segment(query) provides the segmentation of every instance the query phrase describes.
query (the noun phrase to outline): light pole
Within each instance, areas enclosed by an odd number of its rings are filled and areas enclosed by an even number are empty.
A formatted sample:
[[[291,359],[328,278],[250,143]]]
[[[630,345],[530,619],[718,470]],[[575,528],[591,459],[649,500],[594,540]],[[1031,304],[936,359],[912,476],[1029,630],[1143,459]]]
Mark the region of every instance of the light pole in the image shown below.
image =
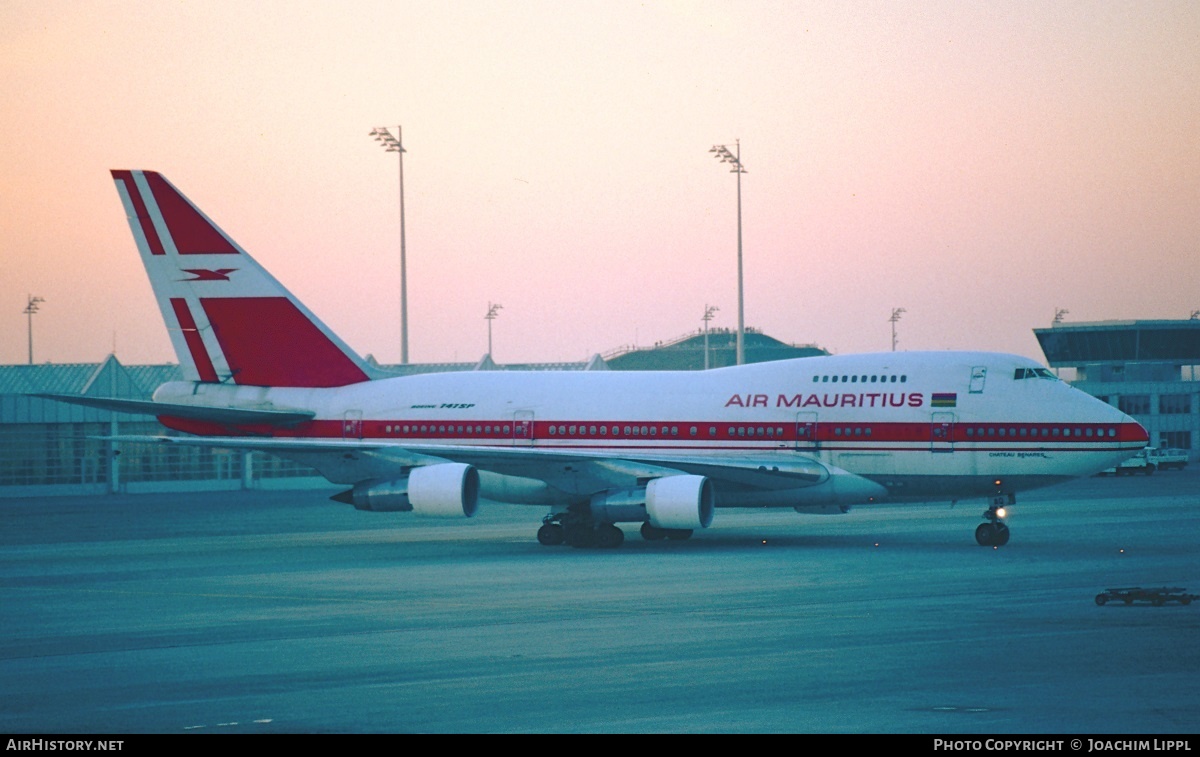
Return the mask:
[[[742,221],[741,181],[741,174],[747,173],[740,160],[740,139],[735,141],[736,153],[731,153],[725,145],[714,145],[709,151],[723,163],[731,164],[730,172],[738,174],[737,183],[737,233],[738,255],[738,322],[736,342],[736,363],[741,366],[744,362],[744,313],[743,278]]]
[[[489,303],[488,313],[484,316],[488,323],[488,356],[491,357],[492,353],[492,322],[498,315],[498,310],[504,306],[497,304]]]
[[[704,314],[702,318],[704,325],[704,369],[709,370],[709,342],[708,329],[709,321],[714,317],[714,313],[719,310],[719,307],[706,305]]]
[[[32,327],[32,316],[38,312],[40,303],[46,302],[42,297],[35,297],[31,295],[27,295],[27,306],[23,311],[28,317],[28,361],[29,365],[33,365],[33,350]]]
[[[892,325],[891,327],[892,335],[892,352],[896,351],[897,340],[896,329],[896,324],[900,319],[902,314],[906,312],[906,308],[894,308],[889,319]]]
[[[401,338],[401,364],[408,364],[408,339],[405,228],[404,182],[403,173],[403,155],[406,151],[401,144],[401,127],[397,125],[397,135],[393,137],[387,127],[376,127],[369,134],[384,147],[386,152],[399,153],[399,198],[400,232]]]

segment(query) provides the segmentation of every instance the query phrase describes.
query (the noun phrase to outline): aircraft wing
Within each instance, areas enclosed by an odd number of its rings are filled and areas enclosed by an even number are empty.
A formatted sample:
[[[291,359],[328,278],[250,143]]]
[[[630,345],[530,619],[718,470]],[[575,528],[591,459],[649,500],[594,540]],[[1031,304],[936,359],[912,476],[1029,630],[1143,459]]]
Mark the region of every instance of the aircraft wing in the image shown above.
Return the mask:
[[[315,413],[310,411],[286,410],[263,408],[245,408],[219,407],[191,404],[158,402],[150,400],[94,397],[68,394],[36,394],[32,396],[74,404],[125,413],[171,417],[232,425],[251,424],[266,424],[287,427],[315,418]]]
[[[681,474],[701,475],[721,484],[724,491],[770,491],[805,488],[823,483],[835,472],[813,458],[800,455],[780,457],[764,453],[730,454],[722,457],[671,454],[648,451],[633,452],[554,450],[532,447],[502,447],[467,445],[398,444],[391,441],[283,439],[272,437],[190,437],[128,436],[104,437],[119,442],[158,443],[267,452],[311,465],[333,482],[352,482],[369,478],[399,477],[414,467],[445,462],[468,463],[482,471],[541,480],[558,489],[579,494],[638,485],[648,479]]]

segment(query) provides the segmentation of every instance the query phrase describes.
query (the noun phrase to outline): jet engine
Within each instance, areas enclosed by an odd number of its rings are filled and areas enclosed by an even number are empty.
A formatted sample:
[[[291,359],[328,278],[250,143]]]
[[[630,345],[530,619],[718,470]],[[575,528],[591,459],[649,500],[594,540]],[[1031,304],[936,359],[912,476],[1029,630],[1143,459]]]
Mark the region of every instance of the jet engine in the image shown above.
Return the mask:
[[[687,475],[661,477],[649,481],[646,487],[646,510],[648,522],[654,527],[666,529],[688,529],[707,528],[712,522],[715,505],[715,495],[712,483],[705,476]]]
[[[360,482],[352,489],[334,496],[334,500],[351,504],[357,509],[380,512],[397,511],[411,511],[418,515],[437,517],[472,517],[477,511],[480,491],[479,474],[473,466],[459,463],[442,463],[413,469],[408,477],[389,480],[377,480]]]
[[[590,512],[593,518],[603,522],[647,522],[652,526],[667,530],[691,530],[708,527],[712,522],[715,504],[715,496],[712,484],[706,477],[693,475],[675,475],[650,480],[645,487],[623,490],[611,490],[594,496],[590,503]]]
[[[473,466],[460,463],[445,463],[416,468],[409,475],[408,495],[415,514],[438,517],[472,517],[478,509],[480,487],[479,474]]]

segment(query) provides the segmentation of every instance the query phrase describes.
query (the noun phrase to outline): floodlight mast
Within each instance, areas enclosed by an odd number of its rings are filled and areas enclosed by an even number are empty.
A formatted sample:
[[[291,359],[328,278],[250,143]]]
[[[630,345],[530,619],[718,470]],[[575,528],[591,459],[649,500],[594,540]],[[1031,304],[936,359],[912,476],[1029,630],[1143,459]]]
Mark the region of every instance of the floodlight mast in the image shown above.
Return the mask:
[[[901,318],[902,314],[906,312],[906,308],[894,308],[889,319],[891,323],[892,351],[895,352],[897,344],[896,324]]]
[[[400,277],[401,293],[400,297],[401,313],[401,364],[408,364],[408,335],[406,267],[404,186],[403,156],[406,151],[401,142],[402,130],[398,124],[397,134],[394,138],[387,127],[376,127],[368,134],[384,147],[386,152],[396,152],[399,157],[399,203],[400,225]]]
[[[704,324],[704,369],[708,370],[710,366],[708,325],[714,316],[715,312],[719,310],[719,306],[710,306],[706,305],[704,314],[702,320]]]
[[[498,317],[498,310],[504,308],[501,304],[489,302],[488,310],[485,318],[488,324],[488,353],[489,359],[492,355],[492,321]]]
[[[45,302],[44,298],[27,295],[27,306],[23,311],[28,317],[28,364],[33,366],[33,348],[32,325],[32,316],[39,311],[39,304]]]
[[[745,328],[744,323],[743,254],[742,239],[742,216],[741,175],[747,172],[740,160],[740,139],[735,141],[736,153],[730,151],[726,145],[714,145],[709,151],[723,163],[731,164],[730,172],[738,174],[737,183],[737,242],[738,252],[737,256],[738,268],[738,322],[736,342],[736,364],[741,365],[745,362],[744,343]]]

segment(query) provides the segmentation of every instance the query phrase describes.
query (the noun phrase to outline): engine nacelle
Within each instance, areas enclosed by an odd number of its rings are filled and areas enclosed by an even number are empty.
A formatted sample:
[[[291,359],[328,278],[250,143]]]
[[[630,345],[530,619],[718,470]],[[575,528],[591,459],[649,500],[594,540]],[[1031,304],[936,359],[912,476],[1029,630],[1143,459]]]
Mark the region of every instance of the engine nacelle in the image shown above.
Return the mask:
[[[647,484],[645,505],[648,522],[653,526],[665,529],[689,529],[706,528],[712,523],[715,507],[715,493],[711,481],[704,476],[688,475],[678,475],[653,479]]]
[[[383,512],[412,511],[413,507],[408,497],[408,478],[403,478],[387,481],[367,481],[356,483],[352,489],[330,497],[336,501],[351,504],[357,509],[363,511]]]
[[[478,509],[480,486],[478,471],[472,465],[457,463],[443,463],[416,468],[409,474],[407,495],[415,514],[436,517],[472,517]]]
[[[413,470],[408,477],[383,481],[378,480],[359,482],[350,490],[331,497],[336,501],[348,503],[360,510],[379,512],[412,511],[419,515],[438,517],[471,517],[477,512],[480,491],[479,474],[473,466],[455,463],[446,463],[421,467]]]

